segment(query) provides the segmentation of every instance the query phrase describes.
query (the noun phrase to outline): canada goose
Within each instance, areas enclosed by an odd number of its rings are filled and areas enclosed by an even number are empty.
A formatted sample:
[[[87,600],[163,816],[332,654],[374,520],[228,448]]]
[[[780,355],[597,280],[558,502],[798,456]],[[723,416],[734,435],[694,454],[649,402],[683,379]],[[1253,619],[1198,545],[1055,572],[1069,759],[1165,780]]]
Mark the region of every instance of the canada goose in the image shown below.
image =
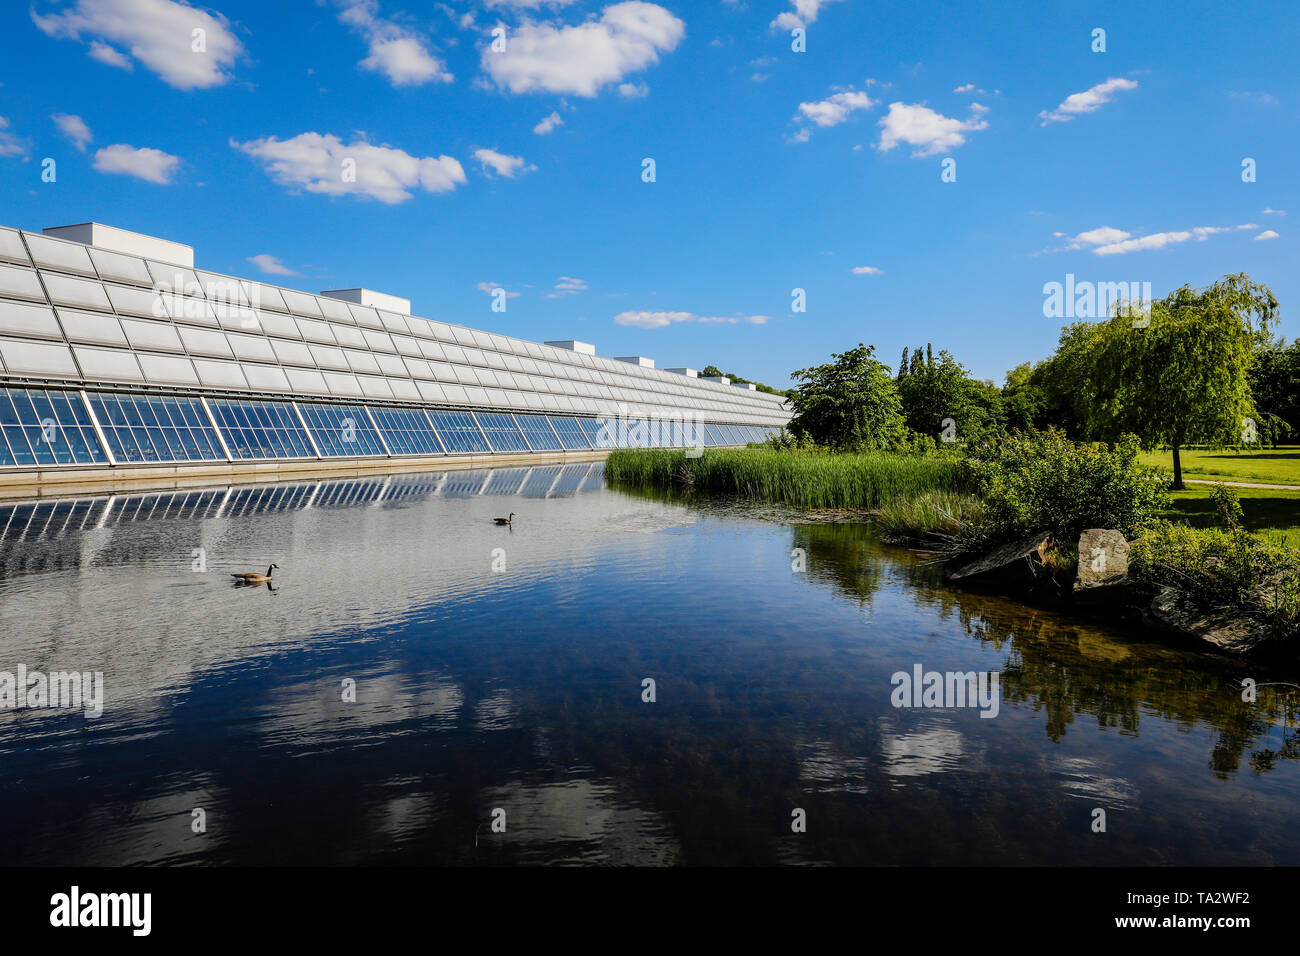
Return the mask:
[[[242,573],[232,573],[231,576],[236,579],[237,583],[248,584],[257,584],[270,583],[272,579],[272,574],[274,569],[278,568],[278,564],[273,563],[269,566],[265,575],[256,572]]]
[[[507,518],[496,517],[492,519],[496,525],[507,526],[511,526],[514,513],[512,512]]]

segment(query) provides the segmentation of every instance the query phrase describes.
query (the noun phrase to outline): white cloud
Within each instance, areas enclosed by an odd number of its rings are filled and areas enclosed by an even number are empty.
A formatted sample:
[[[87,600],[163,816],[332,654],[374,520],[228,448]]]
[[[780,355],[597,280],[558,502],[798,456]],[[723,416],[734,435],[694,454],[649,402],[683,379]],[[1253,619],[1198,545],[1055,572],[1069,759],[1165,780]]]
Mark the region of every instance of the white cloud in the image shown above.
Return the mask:
[[[8,130],[10,124],[7,118],[0,116],[0,158],[15,156],[26,156],[27,148],[24,141]]]
[[[1129,238],[1132,233],[1106,226],[1080,233],[1072,239],[1072,248],[1080,248],[1086,245],[1103,245],[1116,243]]]
[[[99,40],[91,41],[88,54],[91,58],[107,65],[122,69],[128,72],[134,72],[134,65],[131,60],[114,47]]]
[[[484,0],[485,5],[490,8],[535,9],[546,6],[565,6],[574,0]]]
[[[870,109],[878,104],[864,92],[849,90],[836,93],[821,101],[799,103],[798,110],[802,117],[821,127],[829,127],[837,125],[848,119],[850,114],[856,111]]]
[[[967,83],[965,84],[954,88],[953,92],[961,94],[974,91],[976,88],[973,83]]]
[[[93,167],[100,172],[130,175],[157,184],[170,184],[172,175],[180,164],[179,158],[154,148],[137,148],[123,144],[114,144],[98,150],[94,156]]]
[[[1122,241],[1099,246],[1093,250],[1096,255],[1106,255],[1123,254],[1128,252],[1162,248],[1167,245],[1181,243],[1193,238],[1193,233],[1189,231],[1176,231],[1151,234]]]
[[[547,135],[555,129],[563,124],[563,120],[558,112],[554,111],[533,127],[533,132],[538,135]]]
[[[451,82],[453,78],[442,61],[430,53],[421,37],[392,21],[379,16],[377,0],[344,0],[344,6],[338,17],[341,21],[357,30],[366,39],[370,55],[358,63],[361,68],[381,73],[396,87],[420,85],[433,81]]]
[[[444,155],[437,157],[415,157],[399,149],[369,143],[360,139],[346,145],[335,135],[305,132],[286,141],[270,137],[244,143],[230,140],[233,147],[261,161],[266,172],[281,185],[329,195],[357,195],[376,199],[387,204],[401,203],[412,198],[412,190],[419,189],[435,193],[448,192],[467,182],[463,167],[455,158]]]
[[[735,324],[740,323],[763,324],[770,321],[770,316],[759,315],[722,317],[714,316],[701,316],[687,312],[676,312],[624,311],[613,317],[616,324],[648,329],[661,328],[680,323],[722,323]]]
[[[486,294],[492,295],[498,289],[502,289],[506,299],[517,298],[523,294],[519,292],[505,290],[501,284],[492,282],[478,282],[475,287]]]
[[[1269,240],[1279,238],[1279,234],[1275,231],[1270,229],[1271,230],[1265,230],[1254,237],[1254,241],[1265,240]]]
[[[257,266],[260,271],[267,274],[290,276],[296,276],[300,274],[286,267],[277,257],[267,254],[260,254],[246,258],[247,261]]]
[[[1277,98],[1268,92],[1260,91],[1229,91],[1229,98],[1241,99],[1262,104],[1271,105],[1276,105],[1278,102]]]
[[[879,268],[871,266],[861,266],[852,268],[852,274],[859,275],[878,275],[883,274],[883,270]]]
[[[989,124],[981,118],[988,110],[979,103],[971,103],[971,117],[964,121],[944,116],[922,105],[895,102],[890,104],[888,115],[879,121],[882,131],[878,147],[882,152],[891,150],[901,142],[917,147],[912,154],[916,158],[947,152],[965,143],[965,132],[984,130]]]
[[[573,26],[525,21],[509,36],[506,51],[498,53],[485,46],[481,54],[481,66],[498,86],[513,93],[548,92],[594,97],[603,87],[621,82],[626,76],[658,62],[660,53],[674,50],[684,35],[685,23],[657,4],[629,0],[606,7],[598,18]]]
[[[572,277],[560,276],[552,292],[547,294],[547,298],[560,298],[567,295],[574,295],[586,291],[588,286],[585,280]]]
[[[618,92],[625,99],[642,98],[649,94],[649,88],[647,84],[643,82],[637,83],[626,82],[619,85]]]
[[[1041,111],[1038,116],[1041,126],[1045,126],[1050,122],[1067,122],[1082,114],[1093,112],[1112,100],[1113,93],[1135,89],[1139,86],[1136,81],[1123,78],[1113,77],[1082,92],[1069,95],[1058,107],[1051,111]]]
[[[782,12],[770,24],[770,28],[788,31],[794,29],[804,27],[816,20],[820,12],[821,7],[836,0],[793,0],[791,11]]]
[[[222,14],[202,10],[179,0],[77,0],[72,7],[43,17],[32,10],[31,17],[38,28],[48,36],[88,41],[91,57],[114,66],[130,68],[132,62],[123,50],[168,84],[182,90],[203,89],[221,85],[232,79],[231,69],[245,51]],[[204,52],[194,51],[194,30],[203,30]]]
[[[475,151],[473,155],[482,165],[485,172],[490,170],[499,176],[507,178],[514,178],[521,172],[533,171],[537,167],[530,165],[526,165],[526,161],[521,157],[510,156],[490,149],[483,148]]]
[[[56,126],[63,135],[68,138],[79,151],[85,152],[87,144],[91,142],[93,136],[88,126],[80,116],[61,113],[54,113],[51,117]]]
[[[1285,216],[1287,215],[1286,211],[1282,210],[1278,210],[1270,208],[1266,208],[1261,212],[1266,215],[1272,215]]]

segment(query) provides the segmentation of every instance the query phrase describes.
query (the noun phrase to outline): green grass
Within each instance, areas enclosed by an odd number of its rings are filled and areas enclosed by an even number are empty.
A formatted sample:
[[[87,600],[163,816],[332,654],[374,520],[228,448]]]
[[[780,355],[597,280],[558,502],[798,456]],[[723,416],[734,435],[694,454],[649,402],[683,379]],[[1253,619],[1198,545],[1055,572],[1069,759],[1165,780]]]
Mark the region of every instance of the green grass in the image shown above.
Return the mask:
[[[982,504],[978,498],[965,493],[942,490],[933,490],[914,496],[895,498],[882,506],[875,522],[886,539],[894,541],[922,541],[936,539],[943,540],[956,538],[969,525],[978,524],[982,511]]]
[[[1294,492],[1269,489],[1236,488],[1243,511],[1243,527],[1272,543],[1300,550],[1300,490]],[[1210,499],[1213,485],[1191,485],[1184,491],[1170,493],[1171,507],[1164,515],[1173,520],[1181,520],[1194,527],[1209,527],[1218,524]]]
[[[1300,446],[1282,446],[1277,448],[1246,451],[1228,449],[1206,450],[1182,450],[1180,456],[1185,478],[1207,479],[1284,484],[1300,486]],[[1142,453],[1143,463],[1160,466],[1172,476],[1172,454],[1167,450]]]
[[[615,450],[609,454],[604,471],[608,479],[641,484],[672,485],[704,492],[730,494],[762,501],[813,509],[874,509],[899,497],[914,497],[934,490],[961,491],[961,463],[954,458],[884,453],[842,454],[783,452],[754,447],[742,450],[706,450],[699,458],[688,458],[683,451],[649,449]]]

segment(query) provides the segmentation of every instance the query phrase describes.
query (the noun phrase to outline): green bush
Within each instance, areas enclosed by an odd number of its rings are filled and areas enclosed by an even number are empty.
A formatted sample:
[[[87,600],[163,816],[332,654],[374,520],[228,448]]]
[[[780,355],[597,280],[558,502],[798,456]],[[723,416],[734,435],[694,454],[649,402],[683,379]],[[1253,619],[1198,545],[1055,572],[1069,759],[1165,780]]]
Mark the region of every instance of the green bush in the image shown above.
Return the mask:
[[[913,496],[902,496],[885,503],[876,517],[876,525],[886,540],[898,542],[926,541],[944,545],[960,539],[967,527],[979,524],[982,513],[982,502],[968,494],[943,490],[932,490]]]
[[[1168,506],[1167,484],[1158,470],[1139,463],[1137,439],[1128,435],[1115,444],[1076,444],[1056,430],[1019,434],[966,461],[973,487],[984,502],[984,522],[987,540],[1008,540],[1044,531],[1071,542],[1086,528],[1113,528],[1130,537],[1156,520],[1158,513]]]

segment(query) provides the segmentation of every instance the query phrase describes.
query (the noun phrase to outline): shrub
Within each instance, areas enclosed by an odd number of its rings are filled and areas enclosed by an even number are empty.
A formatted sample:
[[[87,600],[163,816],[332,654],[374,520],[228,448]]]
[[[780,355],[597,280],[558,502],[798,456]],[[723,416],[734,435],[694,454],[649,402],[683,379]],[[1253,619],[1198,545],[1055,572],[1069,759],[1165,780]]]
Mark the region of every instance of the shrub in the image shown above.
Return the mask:
[[[876,518],[877,527],[887,541],[927,541],[946,546],[960,538],[968,527],[979,523],[982,512],[982,503],[970,494],[943,490],[931,490],[912,496],[900,496],[884,504]]]
[[[1055,430],[1022,434],[1007,439],[981,456],[966,459],[973,487],[984,500],[984,523],[989,541],[1006,540],[1046,531],[1061,539],[1074,540],[1086,528],[1113,528],[1130,537],[1155,521],[1159,512],[1168,506],[1167,486],[1158,469],[1143,466],[1139,460],[1137,439],[1127,435],[1113,446],[1102,444],[1076,444]]]

